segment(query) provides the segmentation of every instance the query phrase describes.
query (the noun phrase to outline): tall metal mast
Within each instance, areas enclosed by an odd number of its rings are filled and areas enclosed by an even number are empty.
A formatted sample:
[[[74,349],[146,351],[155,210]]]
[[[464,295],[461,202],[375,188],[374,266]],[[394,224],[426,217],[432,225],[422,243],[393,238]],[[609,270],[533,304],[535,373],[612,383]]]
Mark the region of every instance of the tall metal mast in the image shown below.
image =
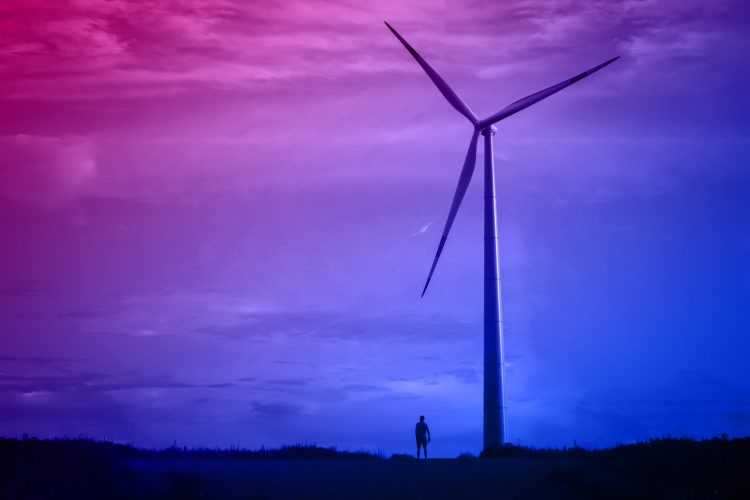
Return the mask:
[[[493,145],[493,139],[496,129],[493,125],[481,130],[484,137],[484,312],[484,418],[483,426],[484,434],[483,444],[485,449],[503,445],[505,441],[505,418],[503,372],[504,365],[501,296],[500,292],[499,243],[497,228],[497,216]]]

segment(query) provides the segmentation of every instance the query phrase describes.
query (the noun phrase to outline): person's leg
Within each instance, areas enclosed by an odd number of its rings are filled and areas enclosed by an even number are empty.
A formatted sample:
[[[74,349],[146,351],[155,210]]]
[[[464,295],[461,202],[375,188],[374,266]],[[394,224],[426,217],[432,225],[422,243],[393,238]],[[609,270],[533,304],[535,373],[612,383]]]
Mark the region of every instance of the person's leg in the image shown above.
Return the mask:
[[[421,458],[420,457],[420,450],[421,444],[419,440],[417,440],[417,459]]]
[[[423,443],[424,453],[424,459],[427,460],[427,443],[425,442]]]

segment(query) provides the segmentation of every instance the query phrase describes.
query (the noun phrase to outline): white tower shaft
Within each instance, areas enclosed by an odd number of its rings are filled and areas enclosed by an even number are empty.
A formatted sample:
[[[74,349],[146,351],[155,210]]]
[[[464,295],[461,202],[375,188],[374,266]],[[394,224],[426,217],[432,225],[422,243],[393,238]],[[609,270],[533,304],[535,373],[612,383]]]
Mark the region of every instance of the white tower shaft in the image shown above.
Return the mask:
[[[496,199],[493,146],[492,137],[494,133],[493,127],[487,127],[481,131],[484,138],[484,162],[485,166],[484,179],[484,399],[484,449],[500,446],[505,443],[505,428],[503,370],[504,366],[499,266]]]

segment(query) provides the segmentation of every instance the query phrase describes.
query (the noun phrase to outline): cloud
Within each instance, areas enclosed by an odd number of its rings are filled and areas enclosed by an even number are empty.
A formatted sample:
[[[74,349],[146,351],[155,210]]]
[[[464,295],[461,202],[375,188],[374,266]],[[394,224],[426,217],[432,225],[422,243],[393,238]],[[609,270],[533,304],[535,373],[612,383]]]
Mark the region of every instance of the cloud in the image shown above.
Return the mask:
[[[88,434],[91,430],[89,424],[95,422],[101,423],[111,428],[119,423],[131,422],[131,408],[118,402],[108,394],[102,393],[95,394],[69,393],[64,394],[41,391],[33,391],[22,394],[4,394],[0,399],[0,419],[3,423],[4,429],[16,429],[20,432],[33,432],[36,428],[39,435],[77,435]],[[62,414],[66,418],[59,418]],[[57,416],[51,419],[51,415]]]
[[[299,377],[295,378],[285,378],[271,379],[257,384],[253,387],[258,390],[269,391],[277,394],[288,393],[298,393],[304,391],[309,390],[308,386],[315,382],[317,378],[309,377]]]
[[[90,142],[81,138],[46,137],[22,135],[0,137],[0,155],[3,159],[3,166],[0,170],[0,196],[31,202],[47,207],[56,207],[79,196],[96,176],[97,168]]]
[[[437,375],[444,374],[454,376],[459,383],[468,384],[476,384],[481,383],[482,379],[481,375],[477,369],[463,368],[465,369],[460,369],[445,371]]]
[[[17,282],[4,287],[0,288],[0,296],[11,298],[28,298],[56,296],[60,294],[60,290],[53,286],[51,282],[43,280],[26,280]]]
[[[0,84],[9,88],[8,96],[65,99],[86,99],[111,96],[107,91],[117,87],[119,97],[178,92],[196,85],[222,89],[250,87],[268,82],[310,77],[325,78],[342,73],[367,74],[379,69],[380,64],[393,65],[379,57],[376,44],[370,43],[366,52],[360,38],[364,30],[370,33],[384,29],[372,11],[347,0],[328,2],[313,7],[309,2],[288,2],[277,4],[270,2],[208,1],[198,0],[189,5],[151,1],[70,1],[64,7],[36,6],[17,1],[4,6],[0,35],[0,70],[16,77]],[[392,13],[421,13],[426,9],[417,2],[407,2],[388,10]],[[68,92],[57,92],[62,84]],[[364,55],[370,58],[362,65]]]
[[[81,393],[89,393],[147,389],[181,389],[197,387],[196,385],[177,381],[170,376],[162,375],[117,375],[98,373],[76,372],[68,370],[67,373],[59,373],[52,375],[5,375],[0,382],[0,392],[11,392],[25,394]],[[201,387],[210,387],[210,384]]]
[[[357,394],[366,393],[376,393],[389,392],[392,390],[387,387],[365,384],[352,384],[342,387],[341,390],[343,392],[349,392]]]
[[[521,427],[516,432],[531,439],[547,439],[557,445],[567,444],[576,439],[584,446],[598,446],[619,442],[629,442],[667,435],[693,437],[708,437],[726,432],[733,435],[741,435],[746,432],[747,424],[740,416],[749,412],[750,406],[745,397],[747,388],[706,372],[692,371],[673,374],[673,380],[653,378],[641,381],[631,380],[625,385],[615,385],[610,380],[606,387],[594,387],[589,383],[576,386],[555,384],[547,388],[537,387],[528,392],[534,396],[523,399],[511,398],[510,406]]]
[[[75,320],[80,330],[88,332],[107,332],[136,337],[216,335],[226,338],[247,338],[252,332],[248,330],[248,323],[252,324],[265,317],[275,318],[276,314],[261,301],[255,302],[246,298],[207,291],[196,292],[159,292],[148,294],[129,294],[112,296],[94,306],[82,307],[61,313],[60,317]]]
[[[601,56],[607,46],[607,56],[618,46],[635,59],[682,54],[705,45],[721,46],[721,16],[729,9],[727,1],[706,2],[642,1],[614,2],[603,0],[581,3],[576,1],[520,0],[509,2],[464,2],[459,8],[416,1],[390,2],[365,6],[351,0],[270,2],[212,1],[198,0],[186,4],[151,1],[70,1],[59,7],[41,6],[26,2],[10,2],[0,20],[0,70],[15,77],[0,83],[6,96],[63,99],[104,99],[142,97],[209,88],[216,90],[259,90],[271,83],[279,85],[314,80],[329,82],[395,72],[415,74],[418,70],[405,54],[395,57],[399,48],[381,23],[390,18],[419,49],[424,48],[428,59],[440,68],[446,63],[486,77],[516,73],[523,68],[533,72],[549,71],[549,62],[583,51]],[[502,47],[502,55],[486,58],[487,47]],[[695,15],[706,20],[709,32],[695,26]]]
[[[604,110],[617,110],[642,93],[676,95],[686,86],[705,87],[705,69],[694,63],[720,51],[737,34],[721,29],[722,1],[710,8],[689,4],[708,19],[703,26],[670,2],[668,11],[654,2],[552,2],[548,1],[468,2],[455,10],[454,23],[444,23],[446,8],[412,3],[362,6],[349,0],[322,3],[191,2],[189,7],[179,3],[147,2],[70,2],[66,8],[43,8],[34,16],[24,2],[14,2],[3,22],[7,51],[0,54],[0,70],[14,77],[0,81],[0,93],[22,111],[30,99],[53,99],[58,106],[82,110],[79,126],[96,134],[95,184],[90,188],[73,174],[67,184],[36,175],[26,182],[26,196],[45,197],[42,186],[55,185],[53,200],[96,191],[96,197],[180,203],[194,193],[245,192],[262,184],[354,182],[366,179],[417,178],[424,183],[423,171],[405,165],[445,162],[443,151],[461,158],[466,129],[382,23],[382,16],[397,18],[394,22],[481,115],[496,111],[506,103],[568,77],[617,53],[626,56],[614,67],[534,110],[536,120],[582,96],[598,98],[610,93]],[[611,112],[617,120],[603,118],[597,137],[623,138],[622,113]],[[295,129],[295,140],[301,147],[288,149],[290,120],[317,124]],[[196,90],[204,97],[183,105],[170,102]],[[138,126],[122,127],[118,112],[123,111]],[[533,134],[535,138],[549,143],[551,135]],[[69,164],[64,155],[54,155],[56,163]],[[631,151],[617,152],[619,158],[632,158]],[[564,137],[566,129],[551,127],[557,135]],[[665,65],[644,78],[657,62]],[[515,135],[498,152],[511,148]],[[355,119],[369,131],[351,126]],[[90,145],[80,150],[93,158]],[[653,113],[661,108],[643,103]],[[570,118],[571,126],[586,121]],[[525,130],[514,125],[513,135]],[[325,161],[325,168],[309,168]],[[637,78],[638,86],[626,85]],[[350,168],[359,163],[369,168]]]
[[[470,322],[452,315],[423,312],[416,314],[412,311],[366,311],[295,307],[214,291],[195,292],[169,292],[112,296],[94,306],[78,308],[61,313],[58,317],[74,320],[81,332],[105,332],[136,337],[145,336],[173,336],[201,338],[214,338],[235,342],[259,342],[284,339],[296,342],[315,339],[319,341],[345,343],[384,339],[409,343],[422,343],[427,333],[432,341],[461,339],[468,337],[467,328],[479,328]],[[297,362],[286,358],[285,362]]]
[[[80,358],[50,357],[24,356],[0,356],[0,364],[9,363],[28,365],[42,366],[47,367],[64,366],[85,361],[84,359]]]
[[[252,411],[257,414],[263,417],[276,419],[278,418],[282,419],[298,415],[304,413],[304,407],[295,403],[287,402],[270,402],[266,403],[252,403]]]

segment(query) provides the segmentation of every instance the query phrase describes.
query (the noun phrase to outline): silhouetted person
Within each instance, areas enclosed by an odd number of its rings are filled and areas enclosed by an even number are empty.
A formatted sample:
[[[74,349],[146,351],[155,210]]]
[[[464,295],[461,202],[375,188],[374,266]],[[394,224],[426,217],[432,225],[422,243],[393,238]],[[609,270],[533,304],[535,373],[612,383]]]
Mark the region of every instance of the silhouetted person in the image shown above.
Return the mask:
[[[430,431],[428,426],[425,422],[425,417],[420,415],[420,419],[415,428],[415,432],[417,447],[417,459],[421,458],[420,457],[420,448],[424,448],[424,459],[427,460],[427,444],[431,439]]]

